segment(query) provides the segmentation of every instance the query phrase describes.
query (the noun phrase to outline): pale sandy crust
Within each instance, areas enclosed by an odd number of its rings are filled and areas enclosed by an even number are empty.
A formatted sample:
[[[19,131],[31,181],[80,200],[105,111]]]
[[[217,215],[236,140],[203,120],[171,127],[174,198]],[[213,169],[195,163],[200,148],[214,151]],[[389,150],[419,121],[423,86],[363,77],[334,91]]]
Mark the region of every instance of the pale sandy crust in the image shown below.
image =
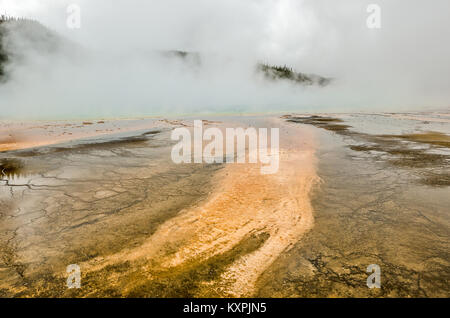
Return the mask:
[[[115,120],[57,121],[0,121],[0,152],[23,149],[58,144],[74,140],[97,137],[106,136],[113,134],[129,132],[147,129],[154,129],[171,127],[182,124],[181,122],[162,119],[117,119]]]

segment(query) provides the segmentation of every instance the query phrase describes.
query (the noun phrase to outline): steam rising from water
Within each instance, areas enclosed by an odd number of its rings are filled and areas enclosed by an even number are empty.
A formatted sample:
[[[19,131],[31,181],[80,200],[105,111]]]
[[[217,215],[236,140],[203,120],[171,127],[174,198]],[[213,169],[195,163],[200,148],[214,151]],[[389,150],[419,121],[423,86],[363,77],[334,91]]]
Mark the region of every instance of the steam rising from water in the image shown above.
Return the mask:
[[[42,30],[34,28],[16,30],[7,37],[6,48],[17,55],[8,66],[10,81],[0,86],[0,101],[1,117],[76,117],[123,116],[204,112],[310,111],[347,111],[423,109],[448,107],[450,88],[450,46],[446,40],[450,37],[450,21],[446,18],[450,5],[447,1],[377,1],[382,10],[382,29],[372,31],[366,27],[368,1],[349,0],[344,3],[328,0],[311,0],[213,1],[205,0],[133,1],[80,0],[82,24],[80,30],[69,30],[66,26],[66,7],[75,1],[27,0],[19,4],[12,0],[0,0],[0,7],[10,14],[35,18],[66,38],[58,44],[56,50],[37,50],[35,42],[29,41],[29,37],[43,39]],[[255,72],[257,62],[288,65],[299,71],[336,78],[329,87],[304,87],[285,82],[268,82]],[[169,50],[197,51],[201,59],[170,57],[160,52]],[[41,41],[40,45],[52,45]]]

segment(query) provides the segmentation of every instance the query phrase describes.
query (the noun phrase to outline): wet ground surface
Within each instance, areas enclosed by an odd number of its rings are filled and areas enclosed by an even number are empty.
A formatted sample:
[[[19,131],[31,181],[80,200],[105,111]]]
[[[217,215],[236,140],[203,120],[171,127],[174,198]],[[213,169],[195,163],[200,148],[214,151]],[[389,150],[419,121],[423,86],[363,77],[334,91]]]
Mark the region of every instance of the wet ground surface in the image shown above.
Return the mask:
[[[314,116],[284,116],[288,122],[310,125],[333,132],[345,138],[345,145],[354,151],[362,152],[365,157],[388,163],[392,166],[405,169],[416,175],[420,183],[433,186],[450,186],[450,135],[445,133],[450,125],[446,123],[440,128],[444,131],[416,130],[419,128],[409,124],[392,122],[388,125],[379,122],[381,116],[366,116],[365,120],[374,119],[371,123],[372,129],[378,125],[377,133],[369,133],[357,130],[346,121],[336,117]],[[398,132],[402,124],[404,129],[411,132]],[[398,130],[395,134],[387,134],[385,131]],[[438,128],[434,126],[427,129]]]
[[[65,277],[61,275],[69,264],[77,264],[99,255],[105,256],[127,247],[138,245],[155,231],[160,224],[206,196],[210,190],[209,183],[210,177],[219,167],[215,165],[171,165],[168,132],[151,131],[134,137],[98,142],[81,144],[74,146],[61,145],[3,154],[1,163],[4,174],[0,191],[1,210],[0,215],[0,296],[60,296],[77,295],[74,291],[66,288]],[[97,295],[113,296],[103,284],[97,291]]]
[[[285,215],[283,208],[295,211],[287,196],[299,196],[279,180],[261,180],[244,171],[236,170],[244,179],[230,182],[230,189],[217,189],[218,175],[224,175],[224,165],[174,165],[170,158],[170,130],[150,130],[114,138],[56,145],[0,154],[2,177],[0,183],[0,297],[218,297],[234,295],[226,290],[250,290],[251,296],[278,297],[449,297],[450,261],[450,196],[446,177],[449,173],[447,135],[411,129],[401,135],[394,129],[363,131],[350,121],[323,116],[287,122],[293,126],[310,127],[317,139],[317,169],[321,182],[316,184],[312,196],[314,224],[305,234],[291,231],[298,216]],[[70,264],[82,264],[82,289],[68,289],[66,285],[66,267]],[[366,267],[375,263],[381,267],[381,289],[368,289]],[[224,193],[223,204],[209,206],[216,220],[211,220],[202,210],[212,193]],[[231,268],[242,275],[231,287],[222,282]],[[188,256],[204,249],[204,255],[176,263],[183,248]],[[253,268],[258,268],[256,286],[248,288],[251,281],[244,279]],[[198,244],[188,245],[184,236],[192,236]],[[275,238],[285,243],[268,250]],[[249,117],[244,119],[245,125],[262,121]],[[261,209],[260,219],[255,224],[252,216]],[[291,135],[294,130],[282,129],[279,135]],[[191,211],[192,217],[183,217],[185,210]],[[142,257],[150,252],[159,257]],[[305,167],[298,161],[298,172]],[[229,238],[220,244],[216,240]],[[170,261],[173,266],[161,266]],[[252,257],[260,262],[251,263]],[[279,223],[283,216],[287,222]]]
[[[297,152],[288,152],[283,155],[289,165],[281,168],[279,175],[261,175],[259,165],[232,165],[208,164],[173,164],[170,155],[173,143],[170,139],[170,130],[151,130],[107,138],[103,137],[36,148],[2,153],[0,160],[2,175],[0,197],[2,209],[0,215],[0,295],[4,297],[142,297],[234,296],[252,293],[254,281],[291,242],[295,242],[309,228],[312,217],[308,196],[314,177],[311,150],[300,154],[300,161],[311,165],[297,170],[290,168],[297,165]],[[82,289],[68,289],[66,283],[66,266],[77,263],[81,269]],[[251,123],[261,123],[261,119],[248,119],[242,124],[246,127]],[[205,126],[219,123],[205,121]],[[295,185],[291,189],[283,184]]]
[[[416,139],[416,135],[379,137],[352,131],[346,122],[332,118],[289,119],[294,124],[302,123],[317,126],[320,136],[319,164],[318,171],[322,182],[314,193],[312,203],[314,209],[315,227],[296,246],[279,258],[260,278],[258,284],[259,289],[258,296],[269,297],[450,297],[450,264],[450,190],[444,177],[449,171],[448,157],[428,158],[421,152],[407,153],[408,146],[402,143],[402,139]],[[369,274],[365,271],[370,264],[378,264],[381,270],[381,288],[369,289],[365,283]],[[424,182],[432,173],[436,175],[436,182]],[[442,136],[438,135],[438,144],[442,148]],[[429,149],[429,141],[426,137],[424,149]],[[406,151],[398,153],[393,151],[400,148]],[[374,147],[380,152],[371,152]]]

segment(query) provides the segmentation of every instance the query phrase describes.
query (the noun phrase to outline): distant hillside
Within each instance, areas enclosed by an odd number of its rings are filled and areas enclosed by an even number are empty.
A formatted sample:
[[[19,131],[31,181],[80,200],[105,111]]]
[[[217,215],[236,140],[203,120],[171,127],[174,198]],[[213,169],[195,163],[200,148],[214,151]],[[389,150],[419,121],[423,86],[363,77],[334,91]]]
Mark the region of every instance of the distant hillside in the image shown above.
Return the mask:
[[[40,55],[47,56],[55,52],[61,53],[68,58],[78,51],[76,45],[34,20],[13,18],[4,16],[0,16],[0,81],[5,81],[6,77],[6,70],[5,66],[8,61],[13,60],[19,64],[26,56]],[[296,84],[303,85],[312,85],[325,86],[331,83],[331,79],[317,75],[298,72],[287,66],[279,66],[262,63],[258,63],[256,66],[257,71],[263,74],[265,78],[271,81],[289,81]],[[171,63],[170,60],[175,59],[179,60],[199,68],[202,64],[202,57],[200,53],[177,50],[159,51],[163,56],[168,58],[167,63]],[[12,33],[14,34],[14,41],[10,41],[11,38],[7,37]]]
[[[313,85],[326,86],[331,82],[331,78],[326,78],[318,75],[312,74],[307,74],[293,71],[293,69],[286,66],[278,66],[259,63],[257,66],[258,71],[262,72],[268,79],[276,81],[279,80],[287,80],[296,83],[304,85]]]
[[[296,72],[291,68],[285,65],[283,66],[270,65],[261,63],[257,63],[257,71],[262,72],[267,79],[275,81],[280,80],[286,80],[302,85],[314,85],[325,86],[331,83],[332,79],[313,74],[308,74]],[[201,54],[197,52],[192,52],[176,50],[169,51],[162,51],[162,54],[167,57],[176,58],[186,61],[190,60],[194,62],[197,66],[201,66]]]
[[[5,76],[5,63],[13,58],[19,61],[25,56],[25,52],[28,54],[34,54],[45,55],[66,48],[71,45],[73,45],[66,40],[37,21],[29,19],[8,17],[3,15],[0,18],[0,78]],[[7,43],[8,37],[12,32],[16,41]],[[10,46],[14,46],[13,53]]]
[[[6,62],[8,58],[7,54],[4,49],[3,42],[5,31],[2,25],[8,21],[12,20],[11,19],[2,15],[1,17],[0,15],[0,79],[4,74],[4,65]]]
[[[201,57],[199,53],[197,52],[193,52],[178,50],[168,50],[166,51],[162,51],[162,54],[167,57],[176,57],[182,59],[186,59],[191,58],[198,61],[199,64],[201,61]]]

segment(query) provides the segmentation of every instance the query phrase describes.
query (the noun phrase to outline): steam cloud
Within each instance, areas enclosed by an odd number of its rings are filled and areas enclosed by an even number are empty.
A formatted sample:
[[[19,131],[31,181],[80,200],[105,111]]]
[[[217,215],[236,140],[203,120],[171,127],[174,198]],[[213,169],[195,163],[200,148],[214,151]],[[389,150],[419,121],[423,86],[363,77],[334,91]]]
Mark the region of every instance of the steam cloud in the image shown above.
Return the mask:
[[[60,1],[42,0],[0,0],[0,13],[34,18],[64,37],[57,49],[43,54],[29,38],[42,38],[42,30],[33,28],[8,33],[4,46],[16,55],[6,67],[10,77],[6,83],[0,84],[0,108],[2,117],[96,117],[165,114],[181,114],[201,112],[328,111],[398,111],[410,109],[426,110],[449,107],[450,87],[450,20],[448,16],[450,4],[447,0],[424,1],[390,0],[367,1],[299,0],[171,0],[149,1],[127,0],[64,0]],[[292,66],[295,70],[335,78],[328,87],[302,86],[283,81],[269,82],[257,73],[255,67],[258,62]],[[66,27],[67,5],[77,3],[81,8],[81,29],[70,30]],[[381,6],[381,29],[368,29],[366,25],[368,3],[375,3]],[[193,55],[182,59],[161,53],[169,50],[198,52],[201,62]]]

